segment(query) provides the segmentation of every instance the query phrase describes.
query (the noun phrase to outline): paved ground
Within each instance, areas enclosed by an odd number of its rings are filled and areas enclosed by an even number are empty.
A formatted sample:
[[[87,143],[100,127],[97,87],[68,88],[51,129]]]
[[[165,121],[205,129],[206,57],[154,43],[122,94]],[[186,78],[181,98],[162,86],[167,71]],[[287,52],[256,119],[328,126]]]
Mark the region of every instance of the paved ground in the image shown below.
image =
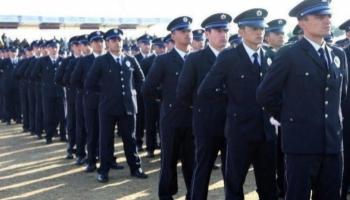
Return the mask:
[[[106,184],[98,183],[95,179],[96,173],[88,174],[84,172],[84,167],[79,167],[74,165],[74,160],[64,160],[65,154],[66,144],[55,139],[53,144],[47,146],[44,140],[37,140],[35,136],[30,136],[29,133],[22,133],[19,125],[8,126],[1,123],[0,126],[0,200],[22,199],[59,200],[74,200],[79,199],[90,200],[94,199],[103,200],[110,200],[114,199],[127,200],[157,200],[157,185],[159,177],[159,169],[160,163],[159,151],[154,159],[145,158],[146,154],[141,152],[142,161],[144,169],[149,176],[147,180],[141,180],[130,177],[128,169],[123,152],[121,140],[117,138],[115,143],[118,160],[126,169],[110,172],[110,181]],[[213,199],[217,200],[224,199],[223,184],[222,178],[219,170],[215,170],[212,175],[211,180],[208,199]],[[251,170],[250,169],[245,186],[246,199],[250,200],[254,200],[258,199],[255,191],[255,185]],[[179,200],[184,198],[185,192],[185,188],[180,168],[178,166],[179,176],[179,191],[175,198]]]

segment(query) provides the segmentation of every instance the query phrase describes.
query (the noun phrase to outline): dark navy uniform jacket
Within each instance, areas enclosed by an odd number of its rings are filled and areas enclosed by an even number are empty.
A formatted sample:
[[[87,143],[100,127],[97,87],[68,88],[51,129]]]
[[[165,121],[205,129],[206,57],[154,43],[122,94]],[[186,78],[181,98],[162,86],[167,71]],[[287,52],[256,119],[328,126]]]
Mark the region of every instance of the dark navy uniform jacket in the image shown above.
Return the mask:
[[[136,59],[127,55],[123,55],[122,66],[118,65],[110,53],[106,53],[106,54],[96,58],[94,63],[87,75],[85,83],[85,88],[89,90],[99,87],[100,94],[99,111],[105,113],[112,115],[124,115],[126,114],[131,115],[137,113],[137,103],[136,96],[140,89],[144,81],[144,76]]]
[[[216,89],[224,84],[227,90],[228,100],[226,123],[226,137],[237,139],[244,141],[271,140],[275,138],[274,128],[272,126],[269,121],[269,116],[260,105],[256,102],[256,90],[264,75],[268,66],[267,63],[268,58],[264,55],[263,49],[260,53],[261,57],[261,71],[252,63],[242,43],[235,48],[229,48],[222,51],[217,58],[215,63],[203,81],[198,90],[198,95],[202,98],[209,95],[214,96]]]
[[[288,154],[324,154],[339,153],[342,149],[342,131],[341,101],[346,97],[348,75],[346,58],[344,52],[338,48],[329,46],[331,63],[328,70],[323,64],[318,53],[314,48],[306,39],[302,39],[294,44],[280,50],[266,76],[260,86],[257,92],[257,100],[273,115],[281,121],[282,134],[282,148],[284,152]],[[282,102],[277,101],[275,96],[282,96]]]
[[[176,98],[176,88],[178,83],[178,79],[183,66],[184,61],[174,48],[173,50],[165,54],[156,57],[150,70],[148,73],[143,89],[143,93],[145,98],[154,99],[159,99],[159,85],[162,91],[161,100],[161,107],[160,120],[168,119],[164,123],[170,124],[177,127],[192,127],[192,110],[189,105],[185,105]]]
[[[214,63],[216,59],[216,57],[208,45],[205,49],[189,54],[189,55],[185,62],[179,78],[177,89],[177,96],[180,101],[189,106],[193,106],[193,112],[194,119],[200,115],[206,119],[211,123],[207,124],[199,124],[199,126],[206,127],[206,129],[211,128],[211,130],[220,129],[220,127],[216,127],[220,124],[225,120],[225,113],[227,105],[227,94],[222,86],[215,89],[215,95],[210,98],[198,98],[197,94],[197,90],[200,84]],[[215,133],[217,131],[212,131]]]
[[[1,69],[2,72],[1,72],[3,80],[2,81],[2,90],[4,93],[8,93],[14,90],[16,90],[17,87],[18,89],[18,82],[16,79],[15,72],[15,68],[19,66],[17,62],[17,64],[15,67],[10,58],[9,58],[2,60]]]
[[[62,64],[62,58],[60,57],[57,58],[55,66],[52,62],[49,56],[44,56],[46,57],[39,58],[36,63],[36,65],[33,71],[32,72],[31,76],[41,81],[42,95],[48,97],[63,97],[64,93],[63,88],[55,83],[54,78],[56,72],[58,67]]]

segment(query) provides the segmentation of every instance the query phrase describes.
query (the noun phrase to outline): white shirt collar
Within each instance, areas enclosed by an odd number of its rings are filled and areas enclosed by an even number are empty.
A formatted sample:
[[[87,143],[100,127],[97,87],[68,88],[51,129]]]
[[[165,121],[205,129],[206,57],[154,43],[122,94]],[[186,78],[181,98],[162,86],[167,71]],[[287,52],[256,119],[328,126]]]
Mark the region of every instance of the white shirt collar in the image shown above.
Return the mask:
[[[120,64],[121,66],[123,58],[123,54],[118,55],[120,56],[115,55],[110,52],[109,51],[110,55],[114,58],[115,62],[118,57],[120,61],[119,65]]]
[[[219,55],[220,51],[219,51],[213,47],[209,44],[208,47],[209,45],[209,47],[216,57]]]
[[[245,44],[244,40],[242,43],[252,63],[254,62],[254,58],[253,54],[256,53],[258,54],[258,59],[259,63],[261,63],[260,58],[261,60],[261,54],[260,56],[261,52],[261,48],[257,49],[259,50],[254,50]]]
[[[143,58],[146,58],[152,55],[152,53],[145,54],[141,52],[141,56],[142,54]]]
[[[58,59],[58,56],[53,57],[49,56],[52,62],[55,61],[59,60]]]
[[[174,48],[181,57],[183,60],[185,56],[185,55],[189,54],[188,53],[178,49],[175,45]]]
[[[310,39],[306,36],[303,37],[313,46],[313,47],[316,51],[317,53],[318,51],[322,46],[323,49],[327,48],[325,47],[327,46],[325,40],[322,45],[320,45]]]
[[[95,58],[100,56],[102,54],[98,54],[94,52],[93,53],[93,54]]]

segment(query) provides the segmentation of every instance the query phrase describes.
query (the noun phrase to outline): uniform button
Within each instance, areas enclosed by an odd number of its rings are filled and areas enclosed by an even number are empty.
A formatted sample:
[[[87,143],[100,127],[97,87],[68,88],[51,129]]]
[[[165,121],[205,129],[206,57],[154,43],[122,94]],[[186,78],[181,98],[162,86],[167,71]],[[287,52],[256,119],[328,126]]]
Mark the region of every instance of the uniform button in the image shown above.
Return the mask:
[[[241,79],[244,79],[245,76],[243,75],[241,75]]]
[[[172,104],[169,104],[169,107],[172,107]]]
[[[198,112],[201,112],[201,109],[198,109]]]
[[[263,112],[265,109],[265,107],[262,107]]]
[[[123,74],[123,71],[120,71],[120,74]]]
[[[289,121],[292,122],[295,120],[292,118],[290,118]]]
[[[325,91],[329,91],[329,87],[327,87],[326,86]]]
[[[327,79],[330,79],[330,74],[327,74]]]
[[[260,77],[264,76],[263,75],[263,73],[260,73]]]
[[[325,114],[325,118],[327,119],[328,118],[328,114]]]
[[[120,86],[123,88],[126,86],[124,85]]]
[[[235,113],[232,115],[235,117],[237,117],[237,114]]]
[[[122,95],[125,95],[125,92],[122,92]]]
[[[307,72],[306,71],[305,76],[309,76],[309,73]]]
[[[325,101],[325,105],[328,105],[328,101]]]
[[[121,78],[121,81],[124,81],[124,78]]]
[[[176,72],[175,74],[176,76],[179,75],[179,72]]]
[[[219,88],[216,88],[215,91],[218,92],[219,92]]]

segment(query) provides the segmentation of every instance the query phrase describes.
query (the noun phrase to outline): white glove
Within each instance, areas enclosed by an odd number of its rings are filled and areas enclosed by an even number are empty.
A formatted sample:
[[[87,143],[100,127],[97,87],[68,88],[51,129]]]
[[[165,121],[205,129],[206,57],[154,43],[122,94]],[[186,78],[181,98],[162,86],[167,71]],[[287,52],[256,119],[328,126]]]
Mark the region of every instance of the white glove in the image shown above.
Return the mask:
[[[281,126],[280,122],[275,119],[274,117],[270,117],[270,123],[274,126],[278,126],[276,127]]]

